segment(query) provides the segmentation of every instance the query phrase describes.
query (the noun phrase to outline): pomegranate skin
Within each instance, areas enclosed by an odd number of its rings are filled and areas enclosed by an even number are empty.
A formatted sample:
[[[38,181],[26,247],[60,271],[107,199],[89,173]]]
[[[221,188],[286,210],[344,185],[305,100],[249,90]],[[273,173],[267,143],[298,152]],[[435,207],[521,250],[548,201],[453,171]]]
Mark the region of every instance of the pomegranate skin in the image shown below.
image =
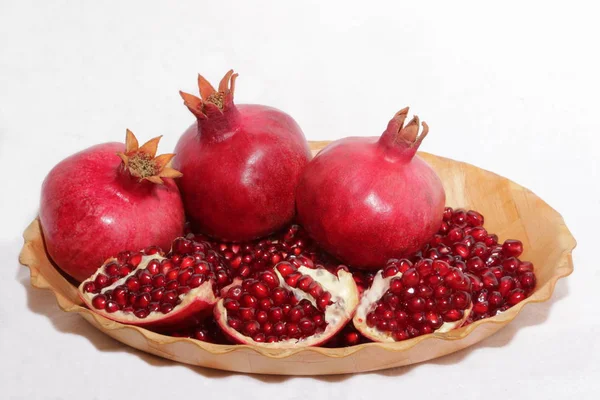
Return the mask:
[[[299,222],[323,248],[351,266],[363,269],[381,269],[389,258],[401,258],[415,252],[435,234],[441,224],[445,202],[445,193],[440,179],[432,169],[415,154],[426,129],[418,140],[414,128],[418,129],[418,119],[401,129],[405,116],[398,113],[381,138],[365,137],[351,137],[335,141],[320,152],[307,166],[297,189],[297,209]],[[409,137],[400,141],[397,135]]]
[[[125,144],[114,142],[94,146],[66,158],[53,168],[43,182],[39,215],[48,253],[57,265],[65,272],[79,282],[91,276],[107,258],[125,249],[137,249],[155,245],[169,249],[171,240],[183,233],[185,218],[183,206],[177,186],[172,179],[166,178],[162,186],[132,177],[122,166],[122,161],[116,153],[125,151]]]
[[[195,232],[201,232],[220,239],[230,241],[247,241],[273,233],[291,222],[295,215],[295,190],[301,174],[312,156],[303,133],[292,117],[274,108],[260,105],[234,105],[232,90],[226,89],[226,101],[222,110],[205,100],[203,107],[206,114],[192,108],[189,103],[189,98],[184,97],[188,106],[197,117],[197,121],[193,123],[181,137],[175,149],[174,167],[184,174],[178,182],[187,214]]]

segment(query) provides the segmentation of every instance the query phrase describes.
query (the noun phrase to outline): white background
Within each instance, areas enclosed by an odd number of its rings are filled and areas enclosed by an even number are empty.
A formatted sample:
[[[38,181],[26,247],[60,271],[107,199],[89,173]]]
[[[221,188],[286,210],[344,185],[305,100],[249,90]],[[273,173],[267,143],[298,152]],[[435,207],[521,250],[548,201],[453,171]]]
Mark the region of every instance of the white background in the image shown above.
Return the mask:
[[[167,5],[161,1],[0,1],[0,159],[2,168],[0,238],[0,398],[209,398],[213,399],[400,398],[522,399],[591,398],[600,393],[600,336],[598,239],[600,196],[598,169],[600,122],[599,15],[592,2],[509,2],[333,1],[246,1],[198,0]],[[421,149],[487,168],[530,188],[563,214],[579,244],[574,254],[575,274],[558,284],[551,302],[528,306],[514,322],[498,334],[464,351],[425,364],[354,376],[303,378],[250,376],[179,365],[131,349],[101,334],[79,317],[61,312],[50,293],[30,288],[27,270],[17,264],[22,231],[37,213],[40,183],[51,167],[66,156],[98,142],[122,140],[128,127],[143,139],[165,134],[160,150],[170,151],[181,133],[193,120],[178,95],[178,89],[195,92],[196,73],[200,72],[215,83],[231,67],[240,73],[235,100],[273,105],[295,116],[309,139],[332,139],[350,135],[378,135],[395,112],[406,105],[428,122],[432,131]]]

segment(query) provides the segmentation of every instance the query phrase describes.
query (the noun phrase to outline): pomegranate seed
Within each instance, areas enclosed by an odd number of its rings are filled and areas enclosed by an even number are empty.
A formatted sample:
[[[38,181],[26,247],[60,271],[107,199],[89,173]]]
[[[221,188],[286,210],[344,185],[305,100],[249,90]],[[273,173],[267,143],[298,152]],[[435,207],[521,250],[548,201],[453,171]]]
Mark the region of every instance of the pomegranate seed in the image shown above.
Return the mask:
[[[261,281],[267,285],[271,289],[276,287],[281,283],[276,275],[276,274],[271,271],[265,271],[261,273],[260,277]]]
[[[267,311],[273,306],[273,302],[270,298],[266,297],[268,298],[264,298],[259,301],[259,305],[258,307],[262,310]]]
[[[257,298],[249,294],[244,294],[241,299],[241,304],[246,307],[256,308],[258,304],[258,302]]]
[[[288,296],[286,291],[282,288],[277,288],[273,289],[271,293],[272,298],[275,304],[280,305],[284,303],[287,300]]]
[[[504,298],[501,293],[497,291],[494,291],[490,293],[488,300],[489,305],[490,305],[495,308],[501,307],[504,303]]]
[[[287,323],[286,328],[286,332],[288,336],[293,337],[297,337],[300,335],[300,331],[297,324],[295,323],[289,322],[291,323]]]
[[[418,272],[413,268],[409,268],[403,275],[401,279],[402,280],[402,284],[406,287],[410,287],[415,286],[419,283],[420,278]]]
[[[526,296],[525,292],[521,289],[513,289],[515,290],[511,291],[507,299],[507,303],[511,306],[513,306],[524,300]]]
[[[391,277],[397,274],[398,274],[399,270],[397,266],[393,265],[390,265],[386,266],[383,272],[383,277]]]
[[[99,295],[94,296],[92,300],[92,304],[94,308],[99,309],[104,309],[106,306],[107,299],[105,295],[101,294],[97,294]]]
[[[274,307],[269,310],[269,320],[272,322],[277,322],[283,319],[283,312],[281,308],[279,307]]]
[[[484,216],[479,213],[475,211],[471,210],[469,210],[466,215],[466,220],[467,224],[473,227],[479,227],[483,225],[484,223]]]
[[[119,310],[119,305],[115,302],[111,300],[107,300],[105,306],[105,311],[109,313],[113,313]]]
[[[244,325],[243,331],[246,336],[252,336],[258,333],[259,333],[260,326],[258,322],[256,321],[247,321]]]
[[[253,308],[245,307],[240,307],[239,310],[239,314],[240,318],[244,321],[250,321],[254,319],[256,312],[257,311]]]
[[[96,287],[94,283],[95,282],[86,282],[83,287],[83,291],[86,293],[92,293],[96,291]]]
[[[326,307],[330,304],[331,299],[331,295],[329,292],[325,292],[317,301],[317,308],[321,310],[321,311],[325,311]]]
[[[533,272],[533,265],[531,262],[525,261],[521,261],[518,267],[518,273],[520,273]]]
[[[296,267],[289,263],[280,263],[276,267],[282,277],[286,278],[287,277],[291,274],[295,272],[296,272]]]
[[[107,276],[102,274],[98,274],[95,279],[94,282],[96,286],[96,287],[101,288],[105,287],[108,283],[108,278]]]
[[[404,287],[402,283],[401,278],[393,278],[390,282],[390,284],[389,291],[394,294],[398,295],[402,293]]]
[[[262,310],[261,310],[256,313],[256,320],[261,324],[263,324],[267,322],[268,320],[268,315],[266,311]]]
[[[503,243],[502,248],[503,253],[508,257],[518,257],[522,254],[523,250],[523,246],[522,242],[518,240],[508,239]]]
[[[110,277],[118,275],[118,271],[120,266],[115,262],[109,262],[105,267],[105,273]]]
[[[530,290],[534,288],[536,284],[536,279],[535,275],[531,272],[527,272],[520,276],[519,280],[522,288],[526,290]]]
[[[282,322],[277,322],[273,327],[273,332],[280,337],[280,340],[284,340],[281,337],[286,331],[286,325]]]
[[[261,299],[265,298],[269,295],[269,291],[268,287],[264,284],[260,282],[255,282],[250,289],[250,291],[256,298]]]
[[[509,276],[505,276],[500,279],[498,290],[500,294],[504,297],[506,297],[510,291],[514,288],[514,279]]]
[[[172,311],[174,307],[172,304],[168,303],[162,303],[160,307],[160,311],[161,313],[166,314]]]
[[[139,265],[142,259],[142,254],[138,252],[131,255],[128,260],[128,264],[135,268]]]
[[[296,289],[298,282],[302,276],[303,275],[297,272],[294,272],[290,274],[285,278],[286,283],[291,287]]]
[[[453,309],[444,313],[443,316],[444,320],[452,322],[462,319],[464,314],[462,310],[459,310]]]

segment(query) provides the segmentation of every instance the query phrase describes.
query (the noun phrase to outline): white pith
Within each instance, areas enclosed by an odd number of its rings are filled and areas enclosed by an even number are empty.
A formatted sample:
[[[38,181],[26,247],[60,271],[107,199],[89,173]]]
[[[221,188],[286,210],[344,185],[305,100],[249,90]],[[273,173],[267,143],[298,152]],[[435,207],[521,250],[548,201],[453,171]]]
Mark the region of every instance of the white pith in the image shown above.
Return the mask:
[[[272,343],[256,342],[251,338],[230,328],[226,332],[240,342],[268,348],[279,348],[306,347],[319,344],[327,340],[346,325],[353,315],[358,303],[358,289],[351,273],[341,270],[336,275],[323,268],[315,269],[302,266],[296,270],[303,275],[308,275],[321,285],[324,292],[331,292],[331,304],[325,308],[324,317],[327,324],[324,331],[306,338],[285,340]],[[289,291],[300,301],[307,298],[316,308],[316,299],[309,294],[297,288],[293,288],[286,284],[284,279],[276,268],[273,268],[280,281],[280,286]],[[217,304],[215,314],[222,326],[227,326],[227,310],[223,305],[222,298]]]
[[[171,312],[164,314],[159,311],[151,311],[146,318],[138,318],[131,312],[124,312],[120,310],[113,313],[109,313],[104,310],[95,308],[92,304],[92,299],[97,295],[105,292],[125,283],[128,278],[134,275],[137,270],[145,269],[147,265],[150,261],[155,259],[161,261],[167,258],[159,254],[152,255],[143,255],[140,263],[131,273],[108,286],[104,288],[98,293],[94,293],[84,292],[83,287],[87,282],[93,282],[98,274],[102,273],[106,275],[105,271],[106,265],[113,261],[117,262],[116,258],[110,258],[89,278],[81,283],[79,290],[80,296],[92,311],[103,315],[110,319],[117,319],[125,323],[130,322],[143,322],[144,324],[163,319],[174,314],[180,309],[200,298],[209,303],[215,303],[217,300],[212,289],[212,284],[209,279],[196,288],[191,289],[188,293],[178,295],[181,303],[175,306]]]
[[[376,308],[377,303],[388,290],[392,279],[403,277],[401,272],[389,277],[383,277],[382,271],[378,271],[374,278],[372,285],[368,289],[364,291],[354,317],[353,322],[355,326],[363,335],[372,340],[379,342],[396,342],[390,332],[384,332],[379,330],[375,327],[369,327],[366,322],[367,315]],[[439,333],[443,333],[448,332],[461,326],[466,320],[472,308],[472,304],[468,309],[464,310],[464,315],[462,319],[454,322],[445,322],[434,332]]]

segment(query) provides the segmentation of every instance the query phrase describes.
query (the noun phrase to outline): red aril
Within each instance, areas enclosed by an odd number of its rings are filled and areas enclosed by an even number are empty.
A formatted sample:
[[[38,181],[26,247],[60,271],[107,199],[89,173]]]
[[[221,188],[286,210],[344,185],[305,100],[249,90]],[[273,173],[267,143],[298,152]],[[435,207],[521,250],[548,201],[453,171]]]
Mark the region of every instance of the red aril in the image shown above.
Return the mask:
[[[137,249],[147,247],[154,244],[167,249],[172,239],[183,233],[185,215],[180,195],[173,179],[182,175],[168,166],[173,154],[155,155],[160,137],[155,138],[140,147],[133,133],[127,131],[126,143],[107,143],[94,146],[71,156],[62,161],[53,168],[44,181],[41,195],[40,218],[47,251],[55,263],[69,275],[78,281],[82,281],[94,273],[104,260],[124,249]]]
[[[177,155],[173,164],[184,174],[178,183],[181,190],[186,212],[196,232],[204,233],[217,238],[232,241],[246,241],[267,235],[282,228],[293,219],[295,212],[295,190],[301,173],[311,156],[307,142],[298,124],[288,115],[274,108],[261,105],[233,105],[236,74],[229,70],[216,89],[200,75],[198,84],[201,98],[181,92],[186,105],[198,120],[183,134],[176,147]]]
[[[429,130],[423,122],[423,132],[419,135],[419,120],[416,116],[404,127],[404,122],[408,113],[408,107],[398,112],[389,123],[387,129],[379,139],[370,137],[350,137],[333,142],[321,151],[308,165],[304,171],[296,192],[296,198],[299,222],[324,249],[352,267],[364,269],[379,269],[389,259],[410,255],[427,243],[440,227],[444,210],[445,194],[441,181],[433,170],[415,153]]]

